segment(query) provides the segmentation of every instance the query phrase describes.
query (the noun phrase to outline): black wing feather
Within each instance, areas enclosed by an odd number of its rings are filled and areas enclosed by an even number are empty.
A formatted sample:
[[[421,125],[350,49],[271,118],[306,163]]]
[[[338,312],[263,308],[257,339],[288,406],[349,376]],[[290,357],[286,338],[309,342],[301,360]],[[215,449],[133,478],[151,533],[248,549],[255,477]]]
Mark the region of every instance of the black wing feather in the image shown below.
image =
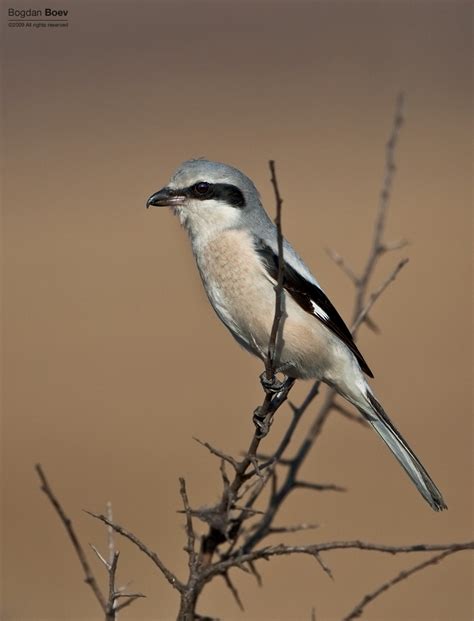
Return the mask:
[[[307,312],[320,321],[329,329],[340,338],[356,357],[362,371],[370,377],[374,376],[357,347],[349,330],[340,315],[322,290],[316,285],[307,280],[285,261],[283,284],[284,288],[299,305]],[[263,240],[258,239],[256,243],[256,249],[268,273],[275,281],[278,277],[278,255]],[[328,317],[327,319],[315,314],[312,302],[316,304]]]

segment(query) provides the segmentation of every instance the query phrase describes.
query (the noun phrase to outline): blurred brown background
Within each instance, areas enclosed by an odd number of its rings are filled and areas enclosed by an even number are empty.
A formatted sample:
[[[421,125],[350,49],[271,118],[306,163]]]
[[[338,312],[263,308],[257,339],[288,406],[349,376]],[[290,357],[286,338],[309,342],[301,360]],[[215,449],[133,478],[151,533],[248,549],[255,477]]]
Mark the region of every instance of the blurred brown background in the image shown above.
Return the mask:
[[[284,202],[284,229],[347,319],[351,314],[352,286],[325,254],[324,247],[336,248],[358,269],[367,251],[383,170],[384,144],[390,128],[395,95],[401,87],[407,92],[407,119],[397,154],[398,168],[387,230],[389,239],[409,238],[410,263],[372,312],[383,334],[361,333],[360,346],[376,375],[375,390],[444,493],[450,510],[440,515],[430,511],[376,435],[334,415],[304,470],[306,478],[349,486],[349,494],[295,493],[277,522],[317,521],[320,530],[287,539],[295,542],[358,538],[390,544],[462,541],[472,537],[471,309],[472,3],[455,2],[78,2],[63,0],[54,7],[69,9],[69,29],[36,31],[6,28],[6,6],[45,8],[41,2],[3,4],[5,199],[3,486],[3,620],[95,620],[101,617],[65,533],[40,490],[32,465],[40,460],[84,541],[105,547],[105,530],[81,509],[101,511],[111,499],[117,521],[139,534],[182,577],[186,569],[177,477],[185,475],[193,505],[215,502],[219,492],[218,463],[191,439],[195,435],[237,455],[249,442],[252,410],[261,398],[259,363],[240,350],[216,319],[203,294],[185,235],[169,212],[143,209],[147,196],[164,185],[177,164],[190,157],[204,156],[237,165],[255,180],[271,213],[274,208],[266,160],[276,158]],[[213,583],[201,600],[200,611],[227,619],[308,619],[314,605],[319,619],[339,619],[367,591],[417,560],[340,551],[325,557],[336,577],[333,583],[310,558],[278,559],[262,565],[264,589],[245,574],[235,576],[247,609],[241,614],[222,582]],[[473,618],[471,554],[460,553],[395,588],[367,609],[368,620],[467,620]],[[173,619],[178,599],[147,559],[121,539],[121,579],[149,596],[122,614],[123,619]],[[375,282],[391,270],[398,255],[384,257]],[[281,435],[287,415],[280,413],[268,445]],[[300,398],[310,385],[299,385],[294,396]]]

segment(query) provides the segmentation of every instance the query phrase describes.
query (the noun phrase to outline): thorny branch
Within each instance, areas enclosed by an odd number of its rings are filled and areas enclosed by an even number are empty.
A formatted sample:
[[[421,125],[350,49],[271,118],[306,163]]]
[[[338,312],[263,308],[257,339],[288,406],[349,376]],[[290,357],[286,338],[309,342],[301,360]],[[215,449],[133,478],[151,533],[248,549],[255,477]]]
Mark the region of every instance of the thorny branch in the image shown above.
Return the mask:
[[[352,317],[352,332],[355,337],[360,325],[366,318],[373,305],[387,287],[395,278],[408,260],[401,260],[381,286],[372,294],[367,302],[369,284],[378,260],[382,254],[388,251],[388,245],[384,243],[383,236],[395,168],[395,151],[399,135],[403,122],[403,97],[401,93],[397,99],[392,131],[386,146],[386,154],[385,171],[381,196],[375,221],[372,245],[364,269],[359,277],[351,268],[344,267],[345,272],[349,272],[356,288],[355,302]],[[326,397],[307,434],[291,460],[285,479],[277,493],[271,497],[266,514],[257,528],[242,548],[247,551],[253,547],[267,535],[270,526],[280,507],[295,486],[297,475],[306,457],[321,433],[328,417],[336,404],[336,393],[332,389],[327,392]],[[320,383],[316,381],[301,406],[293,411],[294,421],[291,435],[285,438],[285,448],[288,444],[293,432],[303,415],[319,392]],[[347,265],[341,257],[336,254],[338,265]],[[401,245],[396,243],[397,248]]]
[[[36,464],[35,468],[41,482],[41,488],[48,498],[57,513],[65,528],[78,557],[85,576],[85,581],[91,588],[102,609],[106,611],[106,601],[104,596],[92,571],[83,549],[76,534],[71,520],[66,514],[62,506],[52,490],[40,464]]]
[[[399,583],[416,573],[432,565],[438,564],[441,560],[454,553],[459,551],[459,547],[454,546],[445,550],[439,554],[435,555],[424,561],[419,563],[407,570],[402,571],[390,580],[384,583],[373,591],[365,595],[362,599],[353,609],[349,614],[344,617],[342,621],[351,621],[360,617],[363,612],[365,607],[370,603],[389,589]],[[469,545],[466,549],[472,549],[472,545]]]
[[[135,535],[124,528],[108,519],[108,517],[102,514],[97,514],[87,511],[85,512],[109,526],[115,531],[130,541],[140,549],[145,555],[149,557],[165,577],[171,586],[181,592],[184,590],[184,586],[168,568],[164,564],[159,557],[157,553],[152,550]]]
[[[276,212],[275,223],[277,231],[277,241],[279,262],[278,269],[277,283],[275,289],[275,310],[268,350],[268,354],[265,363],[265,372],[267,381],[272,381],[275,374],[275,356],[278,349],[278,339],[283,317],[283,295],[284,257],[282,227],[281,214],[283,201],[280,194],[276,175],[275,162],[271,159],[269,164],[271,175],[271,182],[274,189],[276,204]]]
[[[233,566],[236,561],[241,564],[262,560],[267,560],[273,556],[285,556],[295,554],[314,556],[331,551],[345,549],[351,549],[385,553],[393,555],[398,554],[435,551],[454,552],[474,549],[474,541],[461,543],[445,544],[417,544],[405,546],[390,546],[355,540],[357,541],[343,541],[327,542],[319,544],[299,545],[290,546],[282,544],[261,548],[234,558],[230,558],[217,562],[205,570],[205,577],[217,575]]]
[[[268,434],[273,416],[286,400],[294,382],[288,379],[282,383],[277,380],[275,362],[278,357],[279,336],[284,318],[283,271],[283,238],[281,224],[282,199],[279,191],[274,162],[270,161],[269,166],[275,197],[279,267],[275,293],[275,311],[268,351],[261,354],[266,366],[261,380],[265,395],[262,403],[254,412],[255,431],[244,457],[239,460],[206,442],[197,441],[219,460],[223,488],[219,502],[214,506],[194,509],[190,506],[184,480],[180,478],[180,492],[184,509],[188,574],[187,581],[181,581],[163,563],[157,554],[132,533],[113,521],[111,515],[89,513],[138,547],[155,565],[180,595],[179,621],[189,621],[212,618],[195,612],[199,597],[206,585],[216,577],[222,577],[239,607],[243,608],[242,601],[230,576],[230,570],[240,569],[254,576],[258,584],[263,584],[256,563],[277,556],[303,554],[313,556],[327,576],[333,576],[321,555],[340,549],[361,550],[391,554],[440,552],[434,556],[404,571],[366,595],[342,621],[351,621],[361,616],[365,607],[391,587],[414,574],[456,552],[474,549],[474,542],[441,545],[419,544],[404,546],[391,546],[359,541],[339,541],[297,546],[284,545],[262,546],[262,542],[269,536],[317,528],[314,524],[282,526],[274,525],[275,519],[288,496],[296,489],[319,491],[346,491],[336,484],[304,481],[300,478],[301,467],[322,432],[329,416],[334,410],[349,420],[364,424],[361,418],[337,402],[335,390],[329,389],[306,434],[289,456],[288,451],[300,422],[320,392],[320,382],[314,382],[300,406],[289,402],[292,417],[275,451],[270,455],[263,455],[258,450],[263,439]],[[370,293],[370,284],[378,261],[385,253],[403,248],[407,241],[387,242],[383,239],[395,170],[395,153],[403,121],[404,96],[400,94],[397,98],[392,128],[386,146],[385,169],[369,254],[361,272],[357,273],[342,256],[330,249],[327,253],[355,285],[355,299],[352,314],[352,331],[354,338],[362,324],[377,332],[377,327],[369,314],[376,302],[409,260],[401,259],[381,284]],[[44,489],[65,525],[83,566],[86,577],[104,611],[109,610],[111,600],[124,596],[129,598],[126,602],[111,608],[114,613],[127,605],[142,594],[117,594],[109,581],[109,593],[107,602],[97,585],[70,524],[39,469]],[[119,554],[109,547],[109,561],[93,548],[109,569],[109,580],[113,582]],[[193,517],[205,524],[208,531],[201,536],[196,533]],[[255,509],[254,504],[267,498],[263,511]],[[196,553],[196,540],[200,537],[200,550]],[[116,617],[106,617],[107,621],[113,621]],[[226,468],[232,471],[231,477]]]
[[[201,563],[205,565],[210,563],[217,547],[229,539],[229,526],[237,534],[241,524],[248,516],[247,507],[242,512],[239,519],[230,521],[229,514],[235,503],[238,493],[244,483],[254,475],[259,475],[257,452],[261,441],[268,433],[273,416],[286,399],[295,381],[289,378],[281,384],[275,377],[275,358],[278,347],[278,339],[283,319],[283,269],[284,263],[283,238],[281,224],[281,210],[283,201],[280,194],[275,169],[275,164],[272,159],[269,163],[272,184],[274,189],[276,204],[276,214],[275,223],[277,230],[278,256],[278,276],[275,291],[275,310],[267,356],[265,360],[265,372],[261,379],[265,392],[264,402],[254,411],[254,420],[257,427],[243,461],[236,463],[231,457],[218,452],[206,443],[206,447],[213,453],[218,455],[234,467],[235,475],[232,483],[224,485],[223,495],[218,510],[222,516],[219,528],[212,524],[207,535],[203,537],[201,544]],[[249,467],[253,465],[253,470],[248,474]]]
[[[115,550],[115,546],[112,526],[108,531],[108,561],[95,546],[91,545],[91,547],[101,562],[106,568],[108,575],[107,598],[103,593],[92,571],[83,548],[72,525],[72,521],[67,515],[62,505],[53,491],[40,464],[36,464],[35,469],[41,481],[41,488],[48,498],[66,529],[69,537],[79,559],[85,575],[85,581],[91,588],[105,615],[105,621],[116,621],[118,611],[128,606],[138,599],[145,597],[142,593],[127,593],[125,587],[116,587],[116,575],[119,557],[119,552]],[[112,511],[111,504],[107,503],[108,520],[112,521]],[[117,604],[119,597],[127,600],[121,604]]]

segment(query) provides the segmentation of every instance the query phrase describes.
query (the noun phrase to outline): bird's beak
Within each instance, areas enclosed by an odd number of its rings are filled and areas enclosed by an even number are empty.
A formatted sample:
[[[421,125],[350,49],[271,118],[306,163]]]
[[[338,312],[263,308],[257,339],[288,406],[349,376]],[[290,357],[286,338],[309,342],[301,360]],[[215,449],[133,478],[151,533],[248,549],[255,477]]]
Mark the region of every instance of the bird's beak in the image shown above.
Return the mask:
[[[171,207],[179,205],[183,203],[186,197],[169,188],[165,187],[160,190],[149,197],[146,204],[146,208],[149,208],[150,206],[163,207]]]

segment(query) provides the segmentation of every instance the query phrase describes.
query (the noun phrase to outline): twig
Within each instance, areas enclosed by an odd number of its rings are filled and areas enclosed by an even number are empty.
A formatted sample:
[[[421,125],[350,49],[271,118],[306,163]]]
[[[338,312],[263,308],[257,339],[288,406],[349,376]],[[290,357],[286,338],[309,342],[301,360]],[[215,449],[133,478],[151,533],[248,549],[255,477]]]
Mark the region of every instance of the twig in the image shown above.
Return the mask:
[[[275,223],[277,231],[278,263],[278,272],[277,283],[275,289],[275,310],[268,349],[268,353],[265,365],[266,380],[270,381],[274,378],[275,370],[275,362],[277,347],[277,341],[280,330],[280,326],[283,316],[283,291],[284,269],[284,259],[283,240],[281,219],[282,205],[283,201],[280,194],[275,169],[275,162],[270,159],[269,164],[271,176],[271,181],[274,191],[276,203],[276,212]]]
[[[73,528],[71,520],[66,514],[58,499],[52,490],[47,480],[41,465],[36,463],[35,468],[41,482],[41,488],[48,498],[61,520],[67,532],[81,564],[85,577],[85,581],[91,588],[103,611],[106,612],[106,603],[105,598],[95,578],[88,562],[84,551]]]
[[[365,306],[360,312],[353,324],[352,329],[353,334],[357,330],[360,325],[367,317],[370,310],[380,296],[385,290],[391,282],[393,282],[403,267],[407,264],[409,260],[408,258],[403,258],[397,265],[392,272],[386,279],[370,296],[369,300]]]
[[[110,521],[104,514],[96,514],[85,510],[86,513],[110,526],[113,530],[129,540],[142,551],[145,555],[149,557],[162,573],[171,585],[180,592],[184,591],[185,587],[177,578],[163,563],[157,554],[147,546],[134,534],[115,523]]]
[[[106,608],[106,621],[115,621],[115,605],[116,595],[115,582],[115,578],[119,556],[119,552],[114,550],[113,556],[110,562],[109,569],[109,581],[108,598]]]
[[[332,579],[334,579],[333,573],[327,564],[325,564],[321,557],[320,553],[315,553],[314,556],[316,560],[325,573]]]
[[[358,280],[358,285],[356,296],[355,311],[353,321],[355,322],[364,307],[364,300],[366,293],[368,282],[374,270],[377,260],[386,250],[386,246],[383,242],[383,236],[391,193],[394,176],[396,171],[395,158],[395,153],[400,133],[404,120],[403,114],[404,104],[404,93],[399,93],[396,102],[392,130],[386,145],[386,152],[384,177],[380,194],[379,205],[374,227],[371,251],[362,274]]]
[[[263,583],[262,578],[255,566],[255,563],[249,560],[248,565],[249,567],[251,572],[254,576],[256,579],[258,587],[262,587]]]
[[[120,594],[116,595],[116,600],[120,597],[124,597],[128,598],[126,601],[118,605],[116,605],[115,610],[116,613],[122,610],[130,605],[135,601],[138,599],[147,597],[144,594],[140,593],[136,593],[134,594]]]
[[[294,460],[285,459],[281,457],[289,445],[295,431],[302,417],[316,397],[319,393],[321,382],[316,380],[300,406],[296,408],[292,403],[293,418],[281,441],[279,446],[272,457],[268,458],[268,463],[262,465],[261,469],[277,464],[292,465]]]
[[[336,402],[333,406],[333,410],[338,412],[347,419],[352,421],[362,426],[367,428],[369,426],[367,422],[362,417],[360,414],[354,413],[349,410]]]
[[[261,441],[263,437],[257,428],[256,429],[247,451],[242,461],[238,462],[234,477],[230,485],[225,485],[222,497],[217,509],[222,515],[221,523],[225,524],[228,520],[226,518],[230,508],[237,497],[240,489],[244,483],[246,483],[250,476],[256,474],[255,470],[249,475],[247,471],[251,465],[256,463],[256,456]],[[213,554],[218,546],[228,540],[228,533],[221,528],[217,528],[211,525],[209,532],[201,539],[201,547],[199,563],[205,566],[211,563]],[[268,421],[271,417],[285,401],[289,391],[294,383],[286,382],[283,386],[280,392],[275,395],[266,394],[262,405],[259,409],[265,421]],[[238,527],[234,530],[238,533]]]
[[[107,526],[107,538],[108,562],[106,566],[108,571],[108,581],[109,585],[108,592],[108,598],[106,606],[106,621],[116,621],[117,616],[116,605],[116,591],[115,580],[119,556],[119,552],[115,550],[114,531],[110,526]],[[112,504],[109,500],[106,505],[106,513],[107,517],[111,522],[113,519]]]
[[[189,567],[192,572],[194,570],[196,563],[195,540],[196,538],[192,521],[191,511],[187,495],[186,486],[184,478],[179,478],[180,486],[180,493],[186,515],[186,525],[187,545],[186,549],[189,559]]]
[[[107,570],[109,570],[110,566],[108,561],[104,558],[98,549],[92,544],[88,544],[95,553],[101,562],[103,563]]]
[[[438,563],[448,556],[458,551],[458,549],[448,549],[418,564],[407,570],[402,571],[392,579],[384,583],[373,591],[365,595],[359,603],[355,606],[353,610],[344,617],[342,621],[352,621],[360,617],[366,606],[382,594],[392,587],[427,567]]]
[[[241,611],[244,611],[244,607],[241,599],[237,589],[231,580],[227,571],[223,575],[224,580],[227,586],[231,592],[237,604]]]
[[[113,529],[109,526],[107,526],[107,537],[108,553],[109,565],[112,565],[115,555],[116,550],[115,546],[114,533]],[[109,500],[106,505],[106,515],[109,520],[113,521],[112,503]]]
[[[192,437],[196,442],[208,449],[210,453],[222,459],[231,464],[236,471],[238,467],[238,463],[233,457],[214,447],[207,442],[202,441],[196,437]]]
[[[303,481],[294,481],[294,487],[297,488],[307,489],[317,491],[327,491],[346,492],[347,488],[333,484],[320,484],[311,482]]]
[[[332,249],[326,248],[326,252],[331,259],[336,263],[355,285],[357,285],[359,281],[359,278],[353,270],[347,263],[341,255]]]
[[[383,236],[390,195],[395,169],[395,151],[400,130],[403,123],[403,95],[400,93],[396,103],[392,129],[386,148],[385,170],[378,210],[375,221],[372,245],[362,275],[356,279],[356,293],[353,314],[353,325],[352,332],[355,337],[360,324],[360,317],[365,317],[370,309],[388,285],[395,277],[403,265],[394,272],[382,286],[367,307],[365,300],[367,293],[369,282],[379,258],[386,250],[383,240]],[[277,493],[271,498],[266,515],[262,519],[258,527],[242,546],[241,552],[247,553],[264,537],[280,507],[288,495],[294,488],[299,470],[311,449],[320,435],[335,403],[336,391],[330,389],[306,436],[301,443],[286,473],[286,477]],[[294,411],[298,412],[290,433],[285,434],[284,443],[285,450],[303,413],[319,390],[319,382],[315,382],[300,408]],[[281,458],[282,452],[276,452],[277,461]]]
[[[316,439],[321,432],[325,421],[331,410],[335,392],[332,388],[327,392],[325,400],[316,418],[300,446],[287,471],[285,479],[277,493],[273,494],[268,505],[267,510],[254,533],[245,541],[241,548],[241,553],[247,553],[265,536],[273,521],[281,505],[294,488],[300,468]],[[314,395],[314,385],[312,391]],[[305,401],[310,402],[307,398]]]
[[[454,544],[418,544],[406,546],[392,546],[372,543],[355,540],[356,541],[339,541],[316,544],[291,546],[282,544],[274,546],[269,546],[231,557],[215,563],[211,566],[205,569],[204,577],[207,582],[212,576],[225,572],[237,562],[242,563],[254,562],[261,559],[267,560],[274,556],[286,556],[294,554],[304,554],[314,556],[324,552],[345,549],[353,549],[378,552],[394,555],[399,554],[432,551],[446,551],[455,552],[474,549],[474,541]]]
[[[410,243],[408,240],[404,239],[392,242],[385,242],[383,243],[383,247],[385,252],[389,252],[399,250],[409,245]]]
[[[367,328],[369,329],[376,334],[380,334],[380,329],[379,327],[370,316],[370,315],[366,314],[364,318],[364,322]]]
[[[303,523],[301,524],[294,525],[283,527],[271,527],[268,532],[268,534],[272,534],[289,533],[299,532],[305,530],[311,530],[319,528],[319,524]]]

